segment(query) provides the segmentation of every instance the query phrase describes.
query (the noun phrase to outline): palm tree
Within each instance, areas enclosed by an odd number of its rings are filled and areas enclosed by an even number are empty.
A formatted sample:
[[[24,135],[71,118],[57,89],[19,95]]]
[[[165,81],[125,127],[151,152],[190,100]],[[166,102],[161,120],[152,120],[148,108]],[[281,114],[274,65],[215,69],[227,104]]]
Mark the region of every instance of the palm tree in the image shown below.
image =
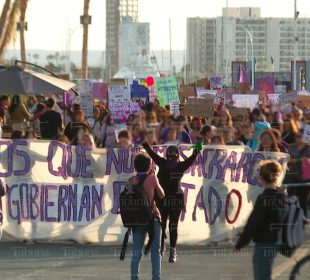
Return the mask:
[[[21,0],[15,0],[13,3],[12,7],[8,10],[6,10],[6,6],[4,4],[4,8],[2,12],[3,13],[8,13],[8,16],[5,16],[6,20],[5,21],[3,30],[0,33],[0,58],[2,57],[5,49],[10,42],[14,39],[15,39],[16,31],[16,26],[17,18],[19,10],[19,1]],[[2,19],[2,14],[1,16]]]
[[[20,35],[20,49],[21,59],[22,61],[26,61],[26,55],[25,38],[24,34],[25,28],[25,15],[27,7],[28,1],[29,0],[20,0],[20,31],[19,29]]]
[[[2,34],[3,34],[6,22],[6,20],[8,16],[10,8],[11,0],[6,0],[4,5],[2,11],[0,18],[0,38]]]
[[[83,27],[83,39],[82,58],[82,77],[83,79],[87,79],[88,73],[88,32],[89,16],[88,11],[89,13],[89,6],[90,0],[84,0],[84,4],[83,23],[82,21]]]

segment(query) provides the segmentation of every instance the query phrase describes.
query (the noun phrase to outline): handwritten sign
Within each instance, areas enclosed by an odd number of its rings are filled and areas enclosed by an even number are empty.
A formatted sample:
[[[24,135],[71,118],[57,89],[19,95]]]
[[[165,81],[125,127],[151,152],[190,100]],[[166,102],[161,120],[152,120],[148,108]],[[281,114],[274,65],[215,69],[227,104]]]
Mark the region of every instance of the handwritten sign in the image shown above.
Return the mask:
[[[200,116],[211,118],[213,116],[214,104],[215,99],[214,98],[212,99],[198,98],[192,97],[194,98],[188,98],[185,104],[184,109],[184,114],[186,115],[195,116],[199,117]]]
[[[85,114],[85,117],[86,119],[94,117],[93,116],[93,95],[92,82],[89,80],[79,80],[77,87],[77,91],[79,92],[78,102],[80,105]]]
[[[136,113],[140,111],[139,106],[136,102],[132,102],[131,99],[131,95],[130,88],[129,86],[115,85],[110,85],[109,87],[108,96],[109,100],[108,104],[110,112],[111,112],[111,116],[114,122],[118,124],[121,123],[126,123],[127,119],[128,116],[132,113]]]
[[[155,81],[155,86],[157,98],[158,99],[161,106],[164,106],[169,105],[170,101],[179,101],[179,97],[176,80],[175,77],[166,77],[162,78],[156,78]]]
[[[178,101],[170,101],[169,105],[171,114],[172,114],[176,117],[180,115],[180,102]]]
[[[232,99],[234,103],[234,106],[240,108],[248,108],[253,109],[258,106],[259,99],[259,95],[257,94],[233,94]]]

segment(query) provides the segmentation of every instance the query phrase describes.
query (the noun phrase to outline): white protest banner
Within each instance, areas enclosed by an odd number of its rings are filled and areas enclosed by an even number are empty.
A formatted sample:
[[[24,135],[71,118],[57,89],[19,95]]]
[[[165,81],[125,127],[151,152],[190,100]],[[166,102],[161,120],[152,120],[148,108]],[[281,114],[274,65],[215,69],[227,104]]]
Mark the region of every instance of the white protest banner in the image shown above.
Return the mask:
[[[259,99],[259,95],[257,94],[233,94],[232,99],[234,103],[234,106],[240,108],[248,108],[253,109],[258,106]]]
[[[179,101],[179,96],[176,79],[175,77],[164,77],[162,78],[155,78],[155,83],[156,95],[158,99],[161,106],[164,106],[169,105],[170,101]]]
[[[93,116],[93,95],[92,82],[89,80],[79,80],[78,82],[77,89],[78,93],[79,91],[78,102],[80,105],[85,114],[85,117],[86,119],[94,117]]]
[[[304,127],[303,136],[302,138],[304,143],[310,144],[310,125],[308,124],[307,123]]]
[[[178,116],[180,115],[180,102],[178,101],[170,101],[169,105],[171,114],[172,114],[177,117]]]
[[[83,148],[66,145],[59,142],[17,140],[13,142],[1,139],[0,144],[1,153],[0,168],[0,176],[8,184],[8,193],[2,198],[3,218],[3,231],[16,239],[46,239],[53,240],[72,239],[85,242],[122,242],[125,231],[118,214],[119,208],[119,195],[134,172],[133,159],[139,148],[98,150],[91,152]],[[281,185],[289,155],[278,153],[254,153],[246,146],[215,146],[207,145],[198,156],[195,162],[184,175],[181,185],[186,203],[186,212],[183,211],[180,218],[179,243],[198,244],[207,240],[218,240],[226,237],[236,228],[243,226],[251,211],[257,196],[264,190],[259,184],[257,168],[258,163],[264,159],[273,158],[279,161],[284,169],[277,185]],[[180,146],[180,161],[184,160],[193,153],[189,146]],[[154,146],[153,150],[160,156],[164,156],[167,147]]]

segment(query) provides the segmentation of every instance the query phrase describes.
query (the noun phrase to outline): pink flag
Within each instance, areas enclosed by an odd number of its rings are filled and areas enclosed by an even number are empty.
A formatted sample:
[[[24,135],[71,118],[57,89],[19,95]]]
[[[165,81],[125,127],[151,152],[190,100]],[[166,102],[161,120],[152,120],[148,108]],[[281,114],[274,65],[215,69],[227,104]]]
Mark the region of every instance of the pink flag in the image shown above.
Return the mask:
[[[245,69],[243,65],[240,64],[239,67],[239,83],[248,83],[249,81],[248,82],[248,77]]]

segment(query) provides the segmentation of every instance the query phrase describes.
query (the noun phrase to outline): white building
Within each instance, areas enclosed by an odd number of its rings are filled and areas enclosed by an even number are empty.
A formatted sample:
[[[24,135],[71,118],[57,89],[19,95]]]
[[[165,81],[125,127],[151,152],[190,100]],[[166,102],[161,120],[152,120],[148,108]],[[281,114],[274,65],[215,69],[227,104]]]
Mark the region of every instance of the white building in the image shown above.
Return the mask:
[[[244,29],[245,28],[254,34],[254,56],[256,61],[255,70],[262,71],[289,72],[291,69],[291,61],[294,60],[294,42],[295,22],[293,18],[262,18],[260,14],[260,8],[227,8],[223,8],[222,17],[212,18],[187,18],[187,62],[190,66],[190,75],[192,78],[206,75],[210,76],[215,75],[221,76],[230,85],[231,71],[231,61],[251,61],[252,57],[250,40]],[[310,39],[307,38],[310,31],[310,20],[299,18],[296,25],[296,29],[298,40],[297,60],[309,60],[310,52]]]
[[[133,22],[129,17],[128,19],[121,22],[119,26],[119,51],[118,49],[119,57],[119,69],[126,67],[131,69],[134,71],[141,71],[145,66],[149,66],[150,44],[150,23]]]

